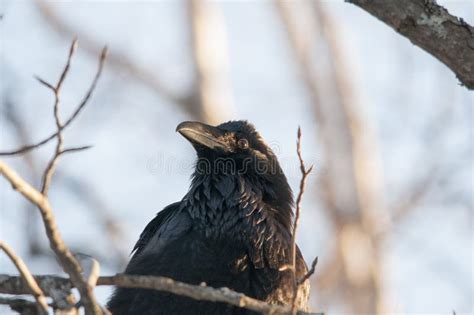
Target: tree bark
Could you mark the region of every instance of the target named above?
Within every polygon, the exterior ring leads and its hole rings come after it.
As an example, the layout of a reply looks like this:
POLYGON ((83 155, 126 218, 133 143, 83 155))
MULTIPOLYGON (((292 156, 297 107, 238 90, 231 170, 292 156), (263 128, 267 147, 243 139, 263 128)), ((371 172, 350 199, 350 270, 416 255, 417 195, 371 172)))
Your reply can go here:
POLYGON ((468 24, 463 19, 452 15, 443 7, 439 5, 433 0, 399 0, 395 1, 379 0, 348 0, 390 26, 396 31, 407 38, 415 45, 421 48, 436 58, 443 63, 454 72, 459 81, 470 90, 474 90, 474 28, 468 24))
MULTIPOLYGON (((291 308, 287 305, 266 304, 266 302, 249 297, 227 288, 214 288, 203 285, 193 285, 181 282, 165 277, 134 275, 118 274, 114 276, 103 276, 98 278, 97 285, 115 286, 127 288, 138 288, 155 290, 172 293, 178 295, 188 297, 197 300, 226 303, 257 312, 265 314, 288 314, 291 308)), ((69 292, 73 285, 70 280, 59 276, 49 275, 35 275, 34 277, 40 287, 47 296, 52 295, 59 290, 69 292)), ((25 283, 24 279, 18 276, 13 276, 0 274, 0 294, 10 294, 17 295, 30 294, 29 288, 25 283)), ((296 314, 305 315, 324 315, 324 313, 311 313, 300 310, 296 314)), ((20 299, 11 301, 16 304, 21 303, 20 299)), ((11 304, 6 302, 2 304, 11 304)))

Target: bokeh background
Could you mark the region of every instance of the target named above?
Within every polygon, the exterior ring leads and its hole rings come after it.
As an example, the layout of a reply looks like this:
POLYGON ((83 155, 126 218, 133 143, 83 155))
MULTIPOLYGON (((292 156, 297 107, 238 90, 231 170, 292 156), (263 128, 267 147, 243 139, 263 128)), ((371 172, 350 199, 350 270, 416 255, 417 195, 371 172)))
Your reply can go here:
MULTIPOLYGON (((296 129, 300 125, 303 132, 303 154, 307 164, 315 164, 304 197, 298 241, 308 263, 319 256, 318 268, 312 279, 312 309, 330 314, 446 314, 473 314, 473 93, 462 87, 447 67, 362 10, 342 1, 232 1, 210 2, 160 1, 42 1, 2 0, 1 5, 1 71, 0 150, 13 149, 42 139, 54 131, 53 94, 32 78, 34 74, 54 83, 64 65, 71 40, 77 35, 79 47, 63 90, 62 116, 66 117, 74 110, 92 80, 103 44, 111 51, 95 94, 80 118, 64 133, 66 146, 94 145, 89 151, 63 156, 49 194, 62 235, 72 250, 92 255, 100 261, 103 275, 123 271, 131 248, 148 221, 163 207, 182 198, 187 191, 194 158, 193 148, 174 131, 177 124, 187 119, 217 123, 232 119, 246 119, 253 123, 276 152, 295 192, 300 178, 296 153, 296 129)), ((37 211, 0 179, 0 236, 21 255, 34 273, 63 274, 50 249, 37 211)), ((37 186, 55 145, 50 144, 23 156, 4 158, 23 176, 37 186)), ((474 25, 474 5, 472 1, 438 1, 452 13, 474 25)), ((12 264, 0 254, 0 273, 17 273, 12 264)), ((106 302, 111 288, 96 288, 101 302, 106 302)), ((0 313, 10 313, 6 308, 0 308, 0 313)))

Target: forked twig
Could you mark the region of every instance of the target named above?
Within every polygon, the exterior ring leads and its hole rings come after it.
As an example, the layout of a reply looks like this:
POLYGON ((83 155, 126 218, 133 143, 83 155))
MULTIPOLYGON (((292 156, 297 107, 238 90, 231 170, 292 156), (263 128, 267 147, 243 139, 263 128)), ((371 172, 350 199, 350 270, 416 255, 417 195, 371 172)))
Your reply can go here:
MULTIPOLYGON (((88 102, 94 91, 96 87, 98 81, 102 73, 105 62, 106 57, 108 52, 107 47, 104 47, 101 53, 98 68, 96 72, 95 76, 86 94, 71 116, 61 126, 60 131, 62 131, 70 125, 78 116, 88 102)), ((18 149, 11 150, 7 151, 0 151, 0 156, 12 156, 21 154, 37 148, 44 145, 58 136, 59 131, 55 132, 46 138, 34 144, 24 146, 18 149)), ((35 76, 36 79, 42 84, 54 91, 55 87, 49 83, 39 77, 35 76)))
POLYGON ((70 68, 72 58, 77 48, 77 39, 75 38, 72 42, 70 48, 66 64, 56 85, 54 86, 41 79, 37 77, 40 82, 49 87, 53 91, 55 99, 54 106, 54 113, 55 123, 57 128, 57 132, 56 136, 57 140, 57 143, 54 156, 49 163, 44 173, 41 191, 43 195, 47 196, 49 188, 55 168, 62 150, 63 144, 62 125, 60 119, 59 113, 60 103, 60 91, 68 72, 70 68))

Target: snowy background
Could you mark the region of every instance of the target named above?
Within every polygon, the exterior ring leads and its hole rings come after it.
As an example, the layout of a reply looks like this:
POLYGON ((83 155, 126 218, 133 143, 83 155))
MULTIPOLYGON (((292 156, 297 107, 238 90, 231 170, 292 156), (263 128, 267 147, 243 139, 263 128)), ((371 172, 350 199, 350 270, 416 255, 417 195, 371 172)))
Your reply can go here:
MULTIPOLYGON (((386 271, 383 277, 392 313, 419 314, 472 314, 473 310, 473 128, 474 94, 461 86, 449 69, 385 25, 357 7, 340 1, 325 1, 325 5, 335 21, 348 53, 351 80, 363 98, 364 111, 379 143, 387 202, 399 200, 420 177, 436 168, 438 174, 436 182, 420 203, 396 226, 384 242, 383 252, 386 271)), ((194 156, 193 148, 175 132, 175 125, 190 118, 184 111, 126 72, 107 66, 95 94, 82 115, 64 134, 67 146, 93 145, 92 149, 62 158, 50 192, 51 201, 63 238, 72 249, 94 255, 102 264, 102 275, 122 272, 127 255, 147 222, 163 207, 182 198, 188 187, 194 156), (105 233, 105 225, 112 226, 114 239, 105 233)), ((223 17, 226 34, 233 107, 221 108, 222 119, 249 119, 276 151, 293 189, 297 191, 300 176, 295 151, 296 130, 299 124, 303 131, 303 152, 307 163, 316 163, 308 191, 318 191, 317 173, 325 166, 320 163, 316 119, 312 112, 278 15, 272 2, 256 1, 215 2, 223 17)), ((79 33, 79 47, 63 91, 63 118, 71 113, 86 90, 96 68, 97 56, 88 53, 81 47, 81 33, 154 73, 173 91, 189 90, 193 78, 188 17, 185 2, 146 1, 52 1, 49 7, 79 33)), ((0 150, 12 149, 25 144, 6 113, 13 111, 26 130, 26 143, 35 142, 50 134, 54 127, 52 94, 32 78, 36 74, 53 83, 62 69, 72 37, 61 35, 47 22, 34 1, 2 0, 1 5, 1 74, 0 150)), ((38 214, 4 180, 0 180, 0 237, 21 255, 34 274, 63 273, 52 257, 38 214), (31 251, 31 238, 38 243, 37 254, 31 251)), ((316 194, 307 193, 304 198, 302 224, 297 238, 307 262, 317 255, 321 266, 325 265, 333 233, 319 207, 316 194)), ((32 167, 22 156, 3 159, 33 184, 39 185, 41 172, 55 148, 51 143, 28 155, 34 162, 32 167)), ((438 1, 452 12, 474 25, 474 5, 472 1, 438 1)), ((330 314, 347 311, 339 303, 318 300, 318 289, 313 289, 313 308, 330 314)), ((0 254, 0 273, 18 273, 5 256, 0 254)), ((101 301, 106 302, 111 288, 101 287, 96 289, 101 301)), ((0 308, 0 314, 8 314, 8 309, 0 308)))

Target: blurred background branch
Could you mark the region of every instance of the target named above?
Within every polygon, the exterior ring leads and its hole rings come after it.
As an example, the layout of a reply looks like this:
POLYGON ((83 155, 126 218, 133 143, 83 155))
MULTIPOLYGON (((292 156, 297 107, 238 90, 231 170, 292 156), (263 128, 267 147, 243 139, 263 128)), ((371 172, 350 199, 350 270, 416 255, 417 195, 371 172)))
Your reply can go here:
MULTIPOLYGON (((216 123, 229 118, 232 107, 231 92, 226 72, 228 66, 225 29, 223 24, 223 18, 217 5, 211 2, 196 0, 192 0, 187 3, 190 18, 191 50, 195 65, 195 82, 191 91, 178 93, 167 87, 165 83, 166 79, 159 76, 159 72, 146 68, 141 67, 125 55, 114 52, 108 58, 109 64, 117 70, 129 72, 138 81, 151 88, 171 105, 177 106, 183 110, 192 118, 212 123, 216 123)), ((68 38, 75 36, 81 39, 82 46, 91 54, 95 54, 100 51, 100 45, 88 34, 84 34, 68 25, 50 6, 45 0, 35 0, 39 10, 47 23, 57 32, 64 37, 68 38)))
MULTIPOLYGON (((151 71, 151 69, 140 67, 126 56, 118 54, 115 52, 108 55, 108 62, 111 67, 121 71, 125 71, 130 75, 143 84, 148 86, 154 90, 159 96, 164 98, 169 104, 176 105, 192 116, 198 115, 194 110, 192 104, 186 95, 180 95, 173 91, 164 84, 165 79, 160 78, 156 72, 151 71)), ((81 39, 81 46, 90 54, 95 55, 99 53, 101 49, 101 45, 88 34, 83 34, 78 30, 74 29, 63 20, 45 0, 35 0, 38 7, 39 11, 46 21, 57 33, 66 38, 76 37, 81 39)))
POLYGON ((187 2, 189 14, 192 49, 195 67, 196 85, 196 93, 198 100, 195 106, 199 108, 199 115, 201 120, 216 124, 229 118, 233 108, 230 84, 228 76, 228 57, 226 31, 222 13, 219 8, 218 4, 210 1, 195 0, 191 0, 187 2))
MULTIPOLYGON (((373 237, 379 224, 387 220, 381 192, 383 188, 380 177, 377 158, 377 146, 372 137, 369 125, 365 120, 358 102, 359 97, 352 86, 347 75, 350 71, 344 64, 343 49, 340 45, 342 35, 337 32, 323 6, 320 2, 302 2, 297 4, 289 2, 279 1, 277 6, 288 34, 289 39, 309 94, 318 120, 319 135, 324 146, 326 167, 319 190, 324 192, 325 209, 338 233, 335 237, 338 249, 332 255, 339 255, 342 265, 342 272, 338 272, 338 290, 348 286, 350 294, 342 298, 351 304, 353 314, 363 313, 382 314, 386 312, 383 308, 383 290, 380 277, 383 273, 379 254, 373 237), (300 31, 302 20, 297 17, 309 11, 307 24, 312 25, 312 34, 321 33, 320 39, 327 49, 325 56, 329 61, 324 70, 315 70, 311 62, 314 57, 313 48, 316 42, 300 31), (320 82, 332 80, 331 90, 321 86, 320 82), (331 95, 321 95, 322 90, 326 93, 330 91, 331 95), (344 182, 335 180, 344 177, 344 182)), ((332 272, 324 268, 321 272, 323 276, 332 272)), ((327 268, 340 268, 336 263, 327 268)))

